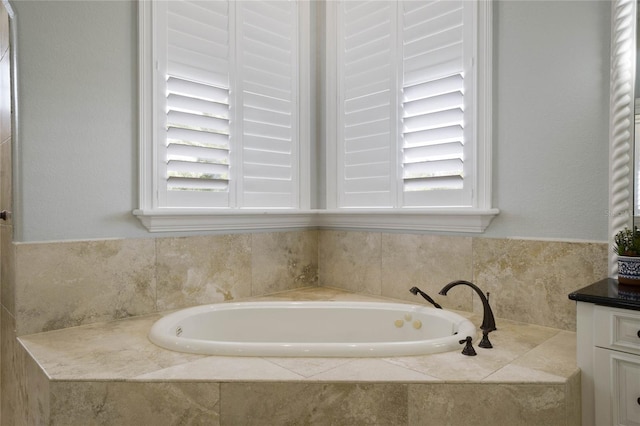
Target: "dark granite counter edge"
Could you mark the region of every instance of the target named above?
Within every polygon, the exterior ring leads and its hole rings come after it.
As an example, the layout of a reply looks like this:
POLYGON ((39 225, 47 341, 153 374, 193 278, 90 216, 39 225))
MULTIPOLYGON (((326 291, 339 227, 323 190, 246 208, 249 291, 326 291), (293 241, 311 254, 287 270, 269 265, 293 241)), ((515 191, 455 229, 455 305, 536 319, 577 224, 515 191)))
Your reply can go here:
POLYGON ((573 292, 568 295, 569 299, 577 301, 592 303, 610 307, 635 310, 640 310, 640 286, 626 286, 619 284, 616 279, 607 278, 573 292))

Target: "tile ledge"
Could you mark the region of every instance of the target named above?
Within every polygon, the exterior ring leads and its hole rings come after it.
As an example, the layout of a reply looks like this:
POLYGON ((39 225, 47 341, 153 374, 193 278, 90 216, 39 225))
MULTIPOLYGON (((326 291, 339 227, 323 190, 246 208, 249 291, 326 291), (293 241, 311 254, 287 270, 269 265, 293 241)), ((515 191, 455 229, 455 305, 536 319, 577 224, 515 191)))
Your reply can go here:
MULTIPOLYGON (((51 381, 127 381, 136 382, 207 381, 211 382, 248 381, 345 382, 355 383, 384 382, 445 384, 450 383, 556 385, 568 382, 579 370, 576 365, 575 355, 571 358, 567 356, 568 352, 575 354, 575 338, 567 343, 565 338, 564 347, 561 351, 554 350, 553 341, 563 333, 575 336, 574 332, 504 319, 499 319, 503 333, 523 338, 521 327, 550 335, 538 342, 531 342, 531 348, 498 365, 489 373, 477 379, 458 379, 431 377, 430 373, 393 364, 393 368, 402 368, 415 374, 415 380, 408 378, 397 380, 393 378, 381 378, 375 371, 369 376, 341 380, 316 378, 317 374, 302 377, 293 367, 282 367, 282 377, 261 378, 258 372, 252 378, 244 374, 234 377, 215 373, 215 361, 249 365, 274 359, 269 357, 223 357, 187 354, 169 351, 155 346, 147 339, 146 332, 161 313, 87 325, 18 337, 19 342, 51 381), (496 380, 496 374, 507 367, 530 371, 535 377, 536 370, 540 372, 538 380, 534 377, 524 379, 505 378, 496 380), (187 369, 192 362, 207 363, 214 367, 212 373, 195 379, 193 375, 179 372, 187 369), (549 359, 560 371, 545 371, 540 369, 540 358, 549 359), (105 339, 111 337, 113 345, 105 344, 105 339), (97 365, 96 359, 102 360, 101 365, 97 365), (301 378, 292 378, 290 372, 301 378)), ((276 296, 294 300, 298 297, 308 298, 310 293, 316 293, 319 300, 323 298, 323 288, 319 287, 314 291, 304 289, 281 293, 276 296)), ((346 292, 336 295, 337 289, 331 288, 331 299, 348 300, 371 300, 374 296, 353 294, 346 292)), ((365 363, 371 360, 421 359, 435 357, 441 354, 388 358, 350 358, 354 364, 365 363)), ((304 370, 303 364, 312 360, 329 363, 337 358, 287 358, 304 370)), ((478 314, 467 312, 457 312, 477 322, 478 314)), ((491 355, 481 348, 478 357, 491 355)))

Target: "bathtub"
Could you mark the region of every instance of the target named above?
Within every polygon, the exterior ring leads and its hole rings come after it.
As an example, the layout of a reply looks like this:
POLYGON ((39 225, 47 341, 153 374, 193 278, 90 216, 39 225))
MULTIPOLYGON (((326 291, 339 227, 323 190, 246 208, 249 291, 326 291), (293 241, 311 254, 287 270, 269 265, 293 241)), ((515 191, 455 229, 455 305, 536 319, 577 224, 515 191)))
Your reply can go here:
POLYGON ((467 319, 453 312, 429 307, 397 303, 367 302, 310 301, 300 302, 266 302, 262 301, 212 304, 189 308, 167 314, 153 324, 148 337, 155 345, 171 350, 199 354, 237 356, 332 357, 368 357, 418 355, 463 349, 459 341, 468 336, 476 337, 476 327, 467 319))

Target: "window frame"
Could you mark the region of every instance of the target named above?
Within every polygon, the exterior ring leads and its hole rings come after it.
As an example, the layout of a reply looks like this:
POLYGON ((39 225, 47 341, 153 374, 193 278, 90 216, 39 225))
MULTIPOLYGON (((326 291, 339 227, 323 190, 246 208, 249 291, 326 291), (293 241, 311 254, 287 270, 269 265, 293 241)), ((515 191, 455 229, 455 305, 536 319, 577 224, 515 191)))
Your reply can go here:
MULTIPOLYGON (((158 136, 156 126, 158 118, 154 116, 158 73, 154 50, 156 41, 154 33, 155 11, 153 1, 146 0, 138 2, 139 40, 139 107, 139 208, 132 212, 150 232, 207 230, 215 231, 300 228, 309 226, 314 214, 309 208, 310 202, 310 175, 309 171, 311 162, 310 131, 311 125, 309 121, 310 102, 309 53, 310 40, 309 31, 300 31, 299 46, 300 55, 298 75, 299 80, 300 116, 308 118, 301 119, 298 125, 298 180, 297 184, 298 208, 266 208, 208 207, 204 208, 182 207, 161 207, 159 195, 160 179, 158 172, 160 161, 160 149, 156 146, 158 136)), ((309 6, 307 2, 300 2, 301 10, 299 16, 303 19, 310 19, 309 6)), ((302 28, 309 26, 301 24, 302 28)))
MULTIPOLYGON (((461 210, 491 211, 491 171, 492 159, 491 145, 492 137, 491 119, 492 69, 491 65, 492 51, 492 3, 488 1, 468 2, 475 6, 472 32, 475 36, 473 49, 474 55, 474 63, 470 65, 474 70, 472 85, 474 91, 471 97, 473 120, 471 143, 472 161, 471 167, 472 173, 470 177, 472 196, 468 206, 451 208, 452 215, 461 210)), ((339 62, 335 53, 340 45, 338 38, 339 30, 335 27, 339 19, 338 12, 339 6, 334 2, 330 2, 327 7, 327 43, 325 55, 328 66, 326 86, 328 93, 335 94, 327 100, 326 111, 326 131, 331 139, 327 149, 327 206, 338 211, 362 208, 346 206, 342 208, 339 177, 339 170, 341 159, 339 148, 342 144, 339 140, 341 121, 338 115, 341 109, 339 105, 341 97, 340 89, 339 62)), ((403 206, 400 201, 402 189, 395 187, 396 201, 393 207, 385 207, 390 210, 405 209, 413 209, 425 212, 441 210, 443 207, 415 207, 403 206)), ((395 146, 397 182, 399 187, 401 179, 400 174, 401 146, 395 146)), ((400 100, 398 99, 396 114, 400 113, 400 100)), ((402 140, 397 134, 397 145, 401 144, 402 140)), ((402 81, 396 81, 399 90, 402 81)), ((398 123, 398 117, 390 117, 398 123)))
MULTIPOLYGON (((437 231, 482 233, 500 210, 491 207, 491 135, 491 112, 492 0, 478 1, 478 28, 473 28, 478 36, 477 93, 476 124, 477 139, 474 145, 476 166, 474 180, 474 204, 470 207, 459 207, 338 209, 328 195, 324 208, 310 208, 313 189, 310 185, 314 179, 309 172, 314 156, 312 144, 302 144, 300 153, 301 169, 308 171, 300 179, 300 209, 269 209, 160 208, 157 203, 157 150, 153 148, 154 134, 152 114, 154 97, 154 74, 152 16, 152 1, 139 1, 139 208, 132 212, 150 232, 208 231, 221 232, 237 232, 315 228, 328 229, 358 229, 404 231, 437 231)), ((332 74, 318 70, 317 76, 326 76, 323 82, 309 81, 311 63, 315 60, 307 48, 307 58, 301 61, 301 106, 309 117, 316 108, 324 110, 325 123, 319 123, 327 138, 331 138, 329 130, 336 120, 331 113, 331 99, 324 99, 315 105, 311 104, 311 86, 317 83, 324 86, 326 93, 335 93, 336 81, 332 74)), ((328 159, 325 164, 326 182, 318 182, 318 187, 326 187, 326 194, 335 194, 335 164, 328 159)), ((318 36, 324 36, 324 52, 320 52, 326 57, 335 44, 335 34, 331 28, 331 23, 328 19, 323 32, 319 27, 318 36)), ((328 143, 320 149, 319 157, 326 159, 335 158, 335 143, 328 143)), ((314 125, 308 120, 303 120, 300 131, 310 137, 314 125)), ((309 47, 314 36, 306 32, 298 42, 309 47)), ((316 13, 322 13, 321 6, 316 6, 316 13)), ((313 11, 308 15, 314 23, 313 11)))

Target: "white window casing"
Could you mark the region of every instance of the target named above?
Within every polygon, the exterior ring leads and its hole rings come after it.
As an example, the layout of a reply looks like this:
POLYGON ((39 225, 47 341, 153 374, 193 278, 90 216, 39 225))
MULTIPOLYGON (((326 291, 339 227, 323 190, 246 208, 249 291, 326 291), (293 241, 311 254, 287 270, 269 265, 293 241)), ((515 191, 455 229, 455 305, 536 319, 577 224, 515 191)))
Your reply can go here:
POLYGON ((326 28, 320 28, 317 37, 326 37, 326 89, 325 134, 327 209, 311 210, 311 116, 312 106, 310 71, 311 62, 310 7, 307 1, 274 1, 158 2, 140 1, 140 208, 133 212, 150 231, 232 231, 318 227, 335 228, 482 232, 499 211, 491 207, 491 1, 437 2, 447 16, 442 25, 452 31, 432 30, 438 34, 426 42, 421 1, 326 2, 326 28), (440 70, 443 59, 465 65, 458 74, 440 70), (451 124, 441 129, 431 124, 433 117, 449 116, 451 124), (440 56, 429 54, 431 39, 450 48, 436 48, 440 56), (464 37, 454 21, 464 15, 464 37), (346 47, 353 55, 338 56, 346 47), (427 177, 420 166, 430 165, 427 177), (455 58, 463 49, 464 59, 455 58))

